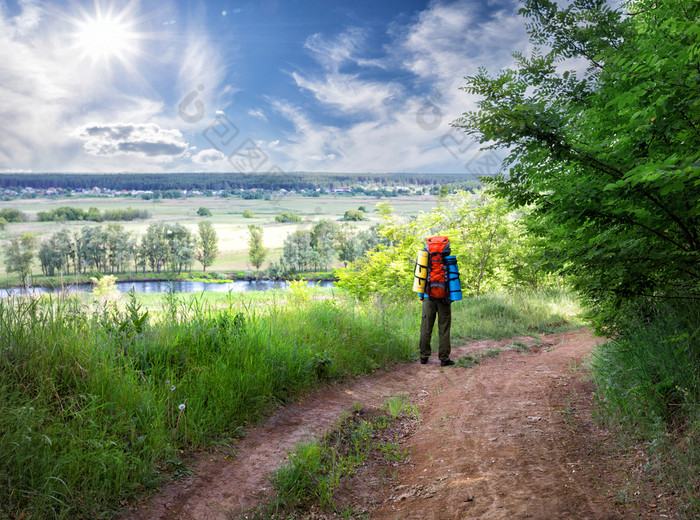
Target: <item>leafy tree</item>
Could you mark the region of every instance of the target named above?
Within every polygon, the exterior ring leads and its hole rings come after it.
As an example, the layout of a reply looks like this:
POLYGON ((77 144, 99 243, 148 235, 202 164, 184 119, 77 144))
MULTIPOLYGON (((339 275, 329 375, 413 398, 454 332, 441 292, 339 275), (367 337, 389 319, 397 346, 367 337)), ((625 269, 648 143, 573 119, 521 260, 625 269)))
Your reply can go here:
POLYGON ((19 276, 23 284, 26 285, 26 279, 31 271, 32 264, 37 244, 37 237, 32 233, 26 233, 19 236, 15 236, 10 239, 10 243, 5 252, 6 260, 6 273, 16 272, 19 276))
POLYGON ((347 267, 348 262, 352 262, 358 259, 364 252, 362 240, 353 226, 347 223, 337 229, 335 236, 335 242, 334 246, 338 254, 339 260, 344 263, 344 266, 347 267))
POLYGON ((212 265, 212 264, 218 253, 218 237, 214 228, 210 221, 203 221, 198 223, 199 238, 197 242, 197 249, 195 254, 196 258, 202 265, 204 271, 206 271, 206 267, 212 265))
POLYGON ((325 270, 330 262, 331 263, 336 252, 335 247, 335 240, 338 227, 336 223, 326 219, 322 219, 314 225, 310 232, 310 243, 314 253, 314 267, 317 268, 319 267, 325 270))
POLYGON ((4 218, 0 217, 0 230, 4 230, 8 222, 4 218))
POLYGON ((244 218, 254 218, 254 214, 251 210, 247 209, 242 212, 243 219, 244 218))
POLYGON ((111 272, 124 272, 127 266, 131 261, 135 254, 135 241, 129 232, 125 231, 122 225, 114 223, 109 223, 106 228, 107 254, 107 263, 111 272))
POLYGON ((140 253, 154 271, 160 273, 162 268, 170 261, 171 248, 165 235, 165 225, 160 222, 153 222, 148 227, 145 234, 141 240, 140 253))
POLYGON ((293 273, 302 272, 308 270, 313 263, 314 259, 314 251, 311 245, 311 236, 309 231, 305 230, 298 230, 289 234, 285 240, 283 246, 283 252, 279 262, 286 272, 293 273))
POLYGON ((92 207, 90 207, 87 212, 85 216, 85 220, 88 220, 98 222, 102 222, 104 219, 98 208, 92 207))
POLYGON ((197 215, 201 217, 211 217, 212 215, 211 211, 208 208, 204 207, 200 207, 197 211, 197 215))
POLYGON ((70 268, 70 263, 75 254, 75 250, 72 237, 67 230, 61 230, 42 242, 39 248, 38 255, 40 262, 43 275, 54 276, 57 272, 61 274, 69 272, 70 268))
POLYGON ((249 259, 251 264, 257 269, 262 265, 267 255, 268 251, 263 245, 263 229, 261 226, 253 225, 248 225, 249 235, 248 246, 249 244, 249 259))
POLYGON ((345 211, 344 215, 342 220, 349 221, 360 221, 365 220, 365 215, 363 211, 359 210, 350 209, 345 211))
POLYGON ((196 240, 190 231, 185 227, 178 223, 171 225, 166 225, 164 229, 165 237, 168 243, 169 250, 168 261, 170 270, 179 274, 183 268, 189 269, 194 261, 196 245, 196 240))
POLYGON ((302 220, 299 215, 291 212, 283 212, 279 215, 275 216, 275 222, 285 223, 290 222, 299 222, 302 220))
POLYGON ((547 240, 553 261, 598 308, 609 325, 617 321, 625 301, 654 297, 700 299, 700 98, 698 94, 699 4, 680 0, 634 0, 615 10, 601 0, 577 0, 562 9, 552 0, 526 0, 521 12, 530 19, 529 31, 535 44, 547 46, 551 51, 535 50, 530 58, 516 53, 516 66, 493 77, 484 70, 468 78, 464 91, 481 96, 477 110, 465 114, 456 124, 491 147, 506 147, 511 151, 504 164, 510 168, 510 177, 500 177, 493 185, 515 208, 532 207, 525 221, 530 232, 547 240), (589 67, 583 76, 564 68, 568 59, 585 60, 589 67))
POLYGON ((107 254, 108 250, 107 235, 102 226, 84 226, 81 230, 80 248, 77 253, 81 259, 81 265, 83 269, 93 269, 97 271, 103 271, 107 269, 107 254))

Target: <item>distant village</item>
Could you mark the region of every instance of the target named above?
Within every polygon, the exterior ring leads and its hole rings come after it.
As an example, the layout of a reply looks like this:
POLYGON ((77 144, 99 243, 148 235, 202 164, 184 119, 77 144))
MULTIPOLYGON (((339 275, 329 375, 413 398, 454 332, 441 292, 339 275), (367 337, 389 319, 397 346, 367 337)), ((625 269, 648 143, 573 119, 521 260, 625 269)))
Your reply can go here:
POLYGON ((246 193, 259 193, 261 199, 263 193, 280 196, 299 194, 310 196, 326 194, 373 194, 380 192, 388 196, 425 194, 434 191, 418 186, 395 186, 390 189, 379 186, 361 186, 357 185, 352 187, 344 187, 327 190, 322 188, 290 190, 282 189, 271 191, 260 188, 217 190, 189 190, 185 189, 173 190, 118 190, 98 187, 69 189, 71 188, 51 187, 43 189, 28 187, 13 187, 0 189, 0 194, 5 198, 23 198, 73 196, 114 197, 138 197, 146 199, 157 198, 174 198, 224 196, 240 196, 246 193))

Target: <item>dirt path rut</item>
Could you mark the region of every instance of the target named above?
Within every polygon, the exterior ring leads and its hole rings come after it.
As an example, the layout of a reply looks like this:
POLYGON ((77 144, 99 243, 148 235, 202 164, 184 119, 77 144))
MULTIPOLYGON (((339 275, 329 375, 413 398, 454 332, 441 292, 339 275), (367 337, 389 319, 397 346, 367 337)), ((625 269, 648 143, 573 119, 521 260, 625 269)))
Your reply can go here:
MULTIPOLYGON (((221 520, 255 506, 268 489, 266 475, 279 466, 294 445, 331 427, 341 413, 357 402, 377 407, 389 396, 408 392, 421 413, 421 427, 411 436, 411 463, 402 467, 397 480, 377 492, 373 500, 378 506, 370 516, 377 519, 544 518, 612 519, 625 518, 601 491, 612 476, 609 461, 601 460, 599 447, 606 435, 588 420, 591 388, 577 373, 581 362, 597 342, 588 331, 576 331, 539 338, 520 338, 520 342, 538 343, 534 353, 505 352, 474 369, 440 368, 433 356, 429 365, 403 364, 392 370, 357 379, 350 384, 326 387, 301 403, 281 409, 262 426, 252 430, 236 445, 236 458, 203 457, 194 464, 195 475, 182 482, 170 483, 157 495, 132 509, 122 520, 221 520)), ((453 350, 453 358, 484 349, 506 346, 519 338, 503 341, 474 341, 453 350)))

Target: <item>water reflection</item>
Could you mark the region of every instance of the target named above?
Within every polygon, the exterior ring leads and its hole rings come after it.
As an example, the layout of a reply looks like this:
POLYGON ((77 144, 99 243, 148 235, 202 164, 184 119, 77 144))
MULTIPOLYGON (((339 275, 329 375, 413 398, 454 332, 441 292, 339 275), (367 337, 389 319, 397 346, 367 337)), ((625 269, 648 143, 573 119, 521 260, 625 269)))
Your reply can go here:
MULTIPOLYGON (((133 289, 137 293, 164 293, 172 290, 177 293, 212 292, 237 292, 266 291, 276 289, 285 289, 289 286, 287 282, 266 280, 252 281, 237 281, 221 283, 209 283, 198 281, 146 281, 118 282, 114 285, 120 292, 125 293, 133 289)), ((36 287, 31 287, 27 289, 15 288, 0 290, 0 296, 36 294, 59 292, 61 288, 51 289, 36 287)), ((92 292, 92 285, 75 285, 66 287, 68 292, 92 292)), ((335 282, 327 281, 308 282, 309 286, 313 286, 318 283, 318 287, 333 287, 335 282)))

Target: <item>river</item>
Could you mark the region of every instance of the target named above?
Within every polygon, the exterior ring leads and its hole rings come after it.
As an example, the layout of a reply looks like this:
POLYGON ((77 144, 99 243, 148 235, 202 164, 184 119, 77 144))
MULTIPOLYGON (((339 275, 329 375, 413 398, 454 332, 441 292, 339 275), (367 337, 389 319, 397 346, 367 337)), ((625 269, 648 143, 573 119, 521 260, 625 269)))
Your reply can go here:
MULTIPOLYGON (((114 285, 120 292, 125 293, 133 289, 137 293, 164 293, 172 290, 177 293, 192 293, 205 291, 214 292, 234 292, 239 293, 257 291, 266 291, 276 289, 286 289, 288 286, 287 282, 266 280, 254 281, 238 281, 219 283, 209 283, 198 281, 138 281, 118 282, 114 285)), ((27 289, 16 288, 0 289, 0 297, 6 297, 12 295, 41 294, 61 291, 60 288, 51 289, 38 287, 31 287, 27 289)), ((91 292, 93 286, 89 284, 67 286, 67 292, 91 292)), ((317 283, 319 287, 333 287, 335 282, 329 281, 308 282, 311 287, 317 283)))

